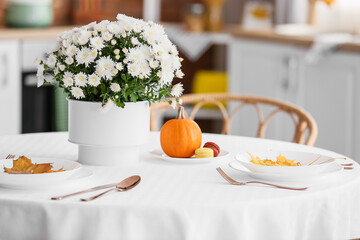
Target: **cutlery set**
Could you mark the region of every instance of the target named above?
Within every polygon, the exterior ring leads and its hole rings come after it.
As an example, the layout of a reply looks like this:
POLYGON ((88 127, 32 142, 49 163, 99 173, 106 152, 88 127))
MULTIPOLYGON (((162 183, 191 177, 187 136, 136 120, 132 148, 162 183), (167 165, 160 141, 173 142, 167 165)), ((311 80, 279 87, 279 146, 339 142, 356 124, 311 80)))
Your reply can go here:
POLYGON ((61 196, 56 197, 52 197, 51 200, 61 200, 65 198, 73 196, 103 189, 110 188, 112 188, 104 192, 94 196, 87 198, 82 198, 79 200, 84 201, 89 201, 94 200, 106 194, 111 191, 115 190, 120 191, 127 191, 133 188, 139 184, 141 180, 141 176, 135 175, 125 179, 118 183, 115 183, 103 185, 73 193, 61 196), (111 187, 116 187, 114 188, 111 187))
MULTIPOLYGON (((135 175, 127 178, 118 183, 107 184, 95 187, 80 191, 64 195, 50 198, 53 200, 62 200, 62 199, 82 194, 99 190, 104 189, 111 188, 106 191, 91 197, 79 199, 82 201, 91 201, 96 199, 114 190, 122 192, 130 190, 137 186, 141 180, 141 176, 135 175)), ((283 189, 294 190, 305 190, 309 187, 292 187, 275 184, 259 181, 255 181, 239 182, 233 179, 229 176, 219 167, 215 168, 223 178, 229 183, 233 185, 238 185, 257 184, 261 184, 283 189)), ((353 169, 353 163, 346 163, 341 165, 345 170, 349 170, 353 169)), ((4 159, 11 159, 15 158, 15 155, 10 154, 4 159)), ((346 159, 345 157, 340 159, 346 159)))

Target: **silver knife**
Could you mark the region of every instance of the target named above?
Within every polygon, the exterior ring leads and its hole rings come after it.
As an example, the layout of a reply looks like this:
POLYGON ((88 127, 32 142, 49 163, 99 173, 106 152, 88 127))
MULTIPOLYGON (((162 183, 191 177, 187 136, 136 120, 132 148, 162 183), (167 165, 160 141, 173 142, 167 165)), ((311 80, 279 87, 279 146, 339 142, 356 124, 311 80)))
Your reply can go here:
POLYGON ((59 200, 69 197, 85 193, 94 191, 108 188, 113 187, 114 187, 118 184, 116 183, 110 183, 112 184, 108 184, 99 186, 84 190, 61 196, 56 197, 52 197, 51 200, 59 200))

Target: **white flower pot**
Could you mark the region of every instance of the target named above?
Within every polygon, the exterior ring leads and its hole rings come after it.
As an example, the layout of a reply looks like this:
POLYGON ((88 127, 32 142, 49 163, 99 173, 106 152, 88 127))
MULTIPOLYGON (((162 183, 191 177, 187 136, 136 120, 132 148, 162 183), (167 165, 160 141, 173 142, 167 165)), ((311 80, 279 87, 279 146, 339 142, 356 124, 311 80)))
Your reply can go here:
POLYGON ((120 108, 114 105, 112 108, 105 112, 101 111, 101 103, 97 102, 89 102, 73 100, 69 100, 69 141, 79 145, 79 154, 78 158, 80 163, 91 165, 133 165, 138 163, 141 147, 147 143, 150 131, 150 110, 148 102, 144 101, 135 103, 130 102, 125 104, 125 108, 120 108))

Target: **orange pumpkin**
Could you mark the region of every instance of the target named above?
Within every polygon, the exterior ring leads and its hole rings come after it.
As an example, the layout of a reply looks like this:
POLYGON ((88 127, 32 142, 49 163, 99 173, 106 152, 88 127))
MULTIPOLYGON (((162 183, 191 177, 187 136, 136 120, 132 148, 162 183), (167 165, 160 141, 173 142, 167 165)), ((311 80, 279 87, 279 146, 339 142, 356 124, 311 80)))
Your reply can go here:
POLYGON ((163 150, 168 156, 178 158, 186 158, 190 157, 194 154, 195 150, 201 146, 202 136, 202 132, 200 128, 196 122, 192 120, 185 117, 185 113, 184 108, 180 105, 177 119, 172 119, 167 121, 163 126, 160 133, 160 140, 161 146, 163 150))

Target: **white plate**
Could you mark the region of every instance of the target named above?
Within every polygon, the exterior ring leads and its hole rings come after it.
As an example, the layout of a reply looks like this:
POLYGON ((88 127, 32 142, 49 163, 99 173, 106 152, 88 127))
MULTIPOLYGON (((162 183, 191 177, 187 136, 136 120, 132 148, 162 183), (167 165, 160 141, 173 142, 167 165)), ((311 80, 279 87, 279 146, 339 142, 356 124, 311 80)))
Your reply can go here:
POLYGON ((69 160, 62 159, 46 158, 37 158, 33 157, 35 158, 30 158, 33 163, 52 163, 53 168, 51 169, 57 170, 62 168, 66 171, 50 173, 34 174, 9 174, 4 172, 4 166, 8 168, 12 168, 13 164, 13 159, 6 159, 0 160, 0 185, 26 185, 30 186, 37 185, 50 184, 54 184, 59 183, 67 179, 77 172, 81 168, 81 164, 77 162, 69 160))
POLYGON ((316 153, 296 151, 268 151, 264 152, 250 152, 255 157, 259 157, 262 159, 270 159, 276 162, 276 157, 280 154, 291 160, 295 160, 295 162, 300 162, 302 166, 269 166, 259 165, 251 163, 251 156, 247 153, 243 153, 236 156, 235 155, 235 159, 241 163, 246 168, 253 172, 265 173, 272 174, 281 175, 285 177, 307 177, 316 175, 326 171, 332 161, 322 164, 320 164, 333 157, 323 155, 316 153), (319 158, 315 163, 309 166, 311 162, 318 158, 319 158))
POLYGON ((72 187, 75 184, 77 184, 87 178, 93 175, 92 171, 86 168, 81 168, 66 179, 63 181, 53 183, 43 182, 40 184, 19 184, 18 182, 8 183, 0 183, 1 188, 2 187, 14 189, 29 190, 38 190, 51 188, 66 187, 71 184, 72 187))
POLYGON ((278 181, 282 182, 287 181, 285 182, 292 181, 300 181, 304 182, 312 180, 312 181, 316 178, 324 177, 339 172, 343 170, 343 167, 339 165, 340 164, 334 162, 330 164, 326 171, 318 175, 310 177, 305 178, 301 176, 285 176, 274 174, 265 173, 253 172, 244 167, 241 163, 237 161, 229 162, 229 166, 234 169, 250 176, 251 177, 258 179, 270 181, 278 181))
POLYGON ((207 163, 212 161, 219 160, 229 155, 229 152, 223 149, 221 149, 219 154, 217 157, 209 158, 196 158, 193 156, 189 158, 174 158, 167 156, 161 149, 157 149, 150 152, 151 155, 157 158, 159 158, 167 161, 179 163, 207 163))

